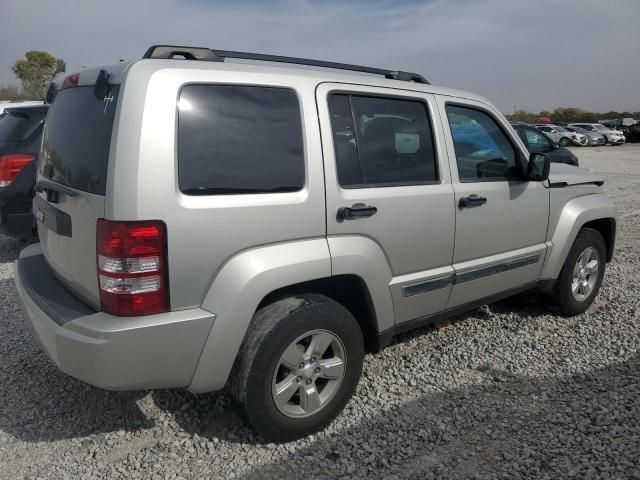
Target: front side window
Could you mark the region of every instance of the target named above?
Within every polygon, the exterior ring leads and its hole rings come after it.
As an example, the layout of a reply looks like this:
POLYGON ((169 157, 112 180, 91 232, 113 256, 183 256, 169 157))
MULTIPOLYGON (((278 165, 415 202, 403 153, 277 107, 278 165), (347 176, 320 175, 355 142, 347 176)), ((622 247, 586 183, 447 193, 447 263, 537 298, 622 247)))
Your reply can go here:
POLYGON ((447 105, 446 110, 452 135, 460 181, 465 182, 510 180, 522 178, 522 172, 517 152, 507 135, 490 115, 482 110, 454 105, 447 105))
POLYGON ((188 85, 182 89, 178 103, 178 181, 180 190, 188 195, 244 194, 287 192, 297 191, 303 188, 305 179, 305 164, 300 107, 297 95, 291 89, 253 86, 206 85, 188 85))
POLYGON ((420 101, 383 97, 377 97, 343 94, 332 94, 329 98, 329 110, 331 119, 337 170, 339 184, 345 188, 409 185, 432 183, 438 180, 432 130, 426 105, 420 101))

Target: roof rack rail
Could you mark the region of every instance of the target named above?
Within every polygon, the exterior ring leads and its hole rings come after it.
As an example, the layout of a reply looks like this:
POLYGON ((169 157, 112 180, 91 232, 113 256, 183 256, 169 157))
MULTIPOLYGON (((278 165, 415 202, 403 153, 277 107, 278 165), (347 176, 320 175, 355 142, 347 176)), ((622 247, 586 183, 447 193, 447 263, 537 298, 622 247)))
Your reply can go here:
POLYGON ((149 48, 142 58, 159 58, 164 59, 181 58, 189 60, 210 61, 220 62, 228 58, 294 64, 360 72, 384 76, 385 78, 406 81, 412 81, 416 83, 430 84, 422 75, 414 73, 362 66, 333 62, 285 56, 233 51, 217 50, 207 48, 163 45, 157 45, 149 48))

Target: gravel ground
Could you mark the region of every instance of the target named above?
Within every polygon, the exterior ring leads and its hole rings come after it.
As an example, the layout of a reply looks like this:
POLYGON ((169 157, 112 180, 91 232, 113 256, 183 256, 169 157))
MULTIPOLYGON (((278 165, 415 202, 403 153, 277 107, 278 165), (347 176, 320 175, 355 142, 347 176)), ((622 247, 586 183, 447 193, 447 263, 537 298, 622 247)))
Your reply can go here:
POLYGON ((253 479, 290 478, 491 478, 640 478, 640 206, 640 145, 575 149, 583 165, 606 176, 606 191, 620 207, 616 258, 608 267, 604 285, 593 307, 582 316, 567 319, 548 313, 544 299, 528 294, 468 313, 439 329, 423 329, 399 338, 381 354, 367 356, 357 395, 329 429, 309 438, 285 445, 264 444, 243 424, 234 405, 222 394, 195 396, 183 391, 112 393, 93 388, 59 372, 35 344, 20 317, 13 280, 13 264, 21 245, 7 238, 0 238, 0 478, 242 478, 253 479))

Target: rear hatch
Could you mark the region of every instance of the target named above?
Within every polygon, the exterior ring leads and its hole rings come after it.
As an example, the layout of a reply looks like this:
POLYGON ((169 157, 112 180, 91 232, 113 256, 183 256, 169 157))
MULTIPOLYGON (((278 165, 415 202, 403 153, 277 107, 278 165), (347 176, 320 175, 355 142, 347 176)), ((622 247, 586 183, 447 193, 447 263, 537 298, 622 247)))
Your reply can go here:
POLYGON ((112 133, 120 87, 102 82, 96 87, 97 71, 83 70, 82 74, 68 76, 62 88, 55 94, 46 119, 41 156, 38 167, 37 193, 34 202, 34 212, 37 220, 39 237, 45 257, 57 277, 74 293, 94 308, 99 309, 100 303, 96 270, 96 225, 99 218, 104 217, 107 176, 112 133))

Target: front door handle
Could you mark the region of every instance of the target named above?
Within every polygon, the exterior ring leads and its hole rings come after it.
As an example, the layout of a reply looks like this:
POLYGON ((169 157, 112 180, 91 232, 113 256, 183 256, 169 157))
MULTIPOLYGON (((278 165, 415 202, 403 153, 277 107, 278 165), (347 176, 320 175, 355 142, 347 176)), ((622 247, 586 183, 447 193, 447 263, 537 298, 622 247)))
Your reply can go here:
POLYGON ((487 198, 474 194, 472 194, 467 197, 460 198, 459 203, 459 208, 466 208, 480 206, 487 203, 487 198))
POLYGON ((347 220, 352 220, 362 218, 368 218, 377 213, 377 207, 371 206, 361 203, 357 203, 349 207, 341 207, 338 209, 337 216, 338 221, 347 220))

